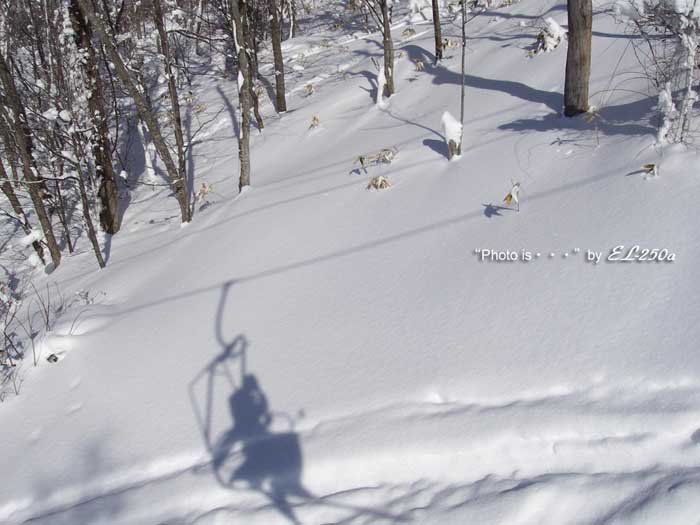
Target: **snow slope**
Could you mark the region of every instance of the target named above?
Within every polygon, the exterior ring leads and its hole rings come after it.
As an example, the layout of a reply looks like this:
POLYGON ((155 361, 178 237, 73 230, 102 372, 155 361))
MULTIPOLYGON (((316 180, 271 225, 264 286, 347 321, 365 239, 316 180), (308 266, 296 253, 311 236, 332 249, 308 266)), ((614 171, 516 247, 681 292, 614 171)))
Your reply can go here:
MULTIPOLYGON (((238 197, 234 83, 213 76, 200 78, 196 98, 203 111, 190 116, 195 186, 206 181, 214 187, 188 227, 179 227, 176 201, 163 189, 134 190, 121 233, 107 241, 108 267, 99 272, 87 247, 37 284, 56 283, 66 298, 87 290, 95 303, 72 302, 41 342, 39 366, 23 363, 21 393, 1 403, 0 523, 246 524, 695 523, 700 512, 700 330, 700 287, 697 283, 699 161, 694 151, 668 150, 661 159, 654 147, 656 98, 643 96, 629 35, 605 12, 594 18, 592 100, 601 115, 591 123, 561 118, 565 45, 530 60, 526 52, 548 16, 566 26, 565 1, 524 0, 510 7, 488 10, 470 22, 464 150, 460 160, 448 163, 440 121, 444 111, 459 115, 459 49, 449 49, 444 64, 432 66, 432 28, 428 22, 415 23, 416 37, 400 37, 410 18, 404 5, 395 23, 397 93, 381 108, 375 105, 376 74, 370 58, 382 56, 378 34, 330 33, 321 16, 307 21, 301 37, 287 43, 291 111, 280 117, 266 104, 266 129, 253 139, 253 186, 238 197), (634 244, 675 252, 671 263, 589 263, 585 254, 634 244), (354 158, 387 147, 399 148, 394 162, 361 171, 354 158), (481 249, 531 251, 532 261, 481 262, 481 249), (512 180, 522 184, 520 213, 501 207, 512 180), (649 180, 637 171, 644 162, 660 162, 660 176, 649 180), (380 191, 366 190, 369 178, 386 175, 393 187, 380 191), (272 415, 269 427, 261 422, 263 393, 272 415), (414 71, 415 59, 425 60, 425 71, 414 71), (51 352, 62 357, 57 364, 44 361, 51 352), (314 115, 322 125, 308 129, 314 115)), ((456 40, 459 24, 444 20, 445 36, 456 40)))

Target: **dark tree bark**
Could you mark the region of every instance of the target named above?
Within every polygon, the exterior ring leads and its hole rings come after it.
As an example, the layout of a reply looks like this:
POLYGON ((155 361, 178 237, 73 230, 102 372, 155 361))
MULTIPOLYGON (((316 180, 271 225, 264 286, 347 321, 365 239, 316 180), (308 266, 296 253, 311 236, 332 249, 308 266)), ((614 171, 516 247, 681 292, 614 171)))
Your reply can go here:
POLYGON ((89 202, 82 172, 79 165, 78 167, 78 180, 83 216, 87 230, 88 237, 90 241, 99 266, 104 269, 105 263, 97 238, 95 229, 91 218, 89 202))
POLYGON ((391 20, 389 12, 387 0, 380 0, 381 15, 382 23, 383 46, 384 56, 384 71, 386 83, 384 96, 389 97, 395 94, 393 72, 394 59, 393 44, 391 34, 391 20))
POLYGON ((174 162, 169 149, 163 137, 157 120, 150 108, 145 97, 137 87, 113 42, 102 23, 92 9, 90 0, 77 0, 84 16, 89 20, 94 31, 100 40, 107 54, 114 65, 119 78, 127 89, 135 104, 140 119, 146 126, 159 156, 165 165, 167 173, 180 208, 182 222, 187 224, 191 219, 191 213, 188 200, 186 181, 178 175, 178 170, 174 162))
POLYGON ((436 63, 443 59, 443 52, 441 30, 441 26, 439 9, 438 0, 432 0, 433 25, 434 25, 435 53, 435 61, 436 63))
POLYGON ((78 4, 77 0, 72 0, 70 8, 71 23, 75 34, 75 41, 78 48, 84 53, 83 69, 87 81, 88 101, 88 109, 94 130, 91 139, 91 147, 95 163, 96 174, 99 184, 97 193, 101 203, 100 220, 101 227, 106 233, 113 234, 117 233, 120 228, 119 220, 117 184, 112 162, 111 145, 109 137, 108 114, 104 100, 104 90, 99 69, 97 54, 92 41, 92 31, 89 23, 83 15, 78 4))
POLYGON ((297 25, 297 15, 296 0, 288 0, 290 8, 290 38, 296 37, 297 25))
POLYGON ((58 267, 61 260, 61 253, 54 234, 52 225, 43 200, 40 189, 43 183, 38 174, 33 153, 33 146, 31 133, 20 97, 4 56, 0 52, 0 81, 4 89, 5 101, 12 111, 12 119, 11 124, 14 128, 15 134, 15 140, 21 158, 23 177, 28 187, 28 191, 38 217, 54 266, 58 267))
MULTIPOLYGON (((25 234, 28 235, 32 232, 32 228, 27 216, 23 209, 19 200, 9 179, 1 158, 0 159, 0 188, 8 200, 25 234)), ((40 259, 45 265, 44 251, 39 241, 34 241, 32 245, 40 259)))
POLYGON ((244 0, 230 0, 230 4, 234 45, 237 53, 238 65, 238 90, 241 119, 238 141, 239 145, 239 159, 240 163, 239 190, 250 185, 250 120, 251 104, 250 67, 249 58, 244 44, 247 40, 248 23, 245 15, 246 5, 244 0))
POLYGON ((590 70, 591 64, 592 18, 592 0, 568 0, 567 4, 568 14, 568 44, 565 83, 565 115, 570 117, 587 112, 589 108, 588 99, 590 70))
POLYGON ((454 152, 452 147, 448 147, 448 156, 450 160, 455 155, 461 155, 464 132, 465 95, 466 62, 466 0, 462 0, 461 5, 461 30, 462 38, 461 61, 461 91, 460 114, 460 121, 461 127, 459 143, 454 148, 454 152))
POLYGON ((275 73, 276 103, 276 109, 279 114, 287 111, 285 87, 284 65, 281 45, 282 37, 278 10, 277 5, 277 0, 268 0, 270 19, 270 28, 273 52, 275 73))
POLYGON ((163 16, 160 0, 153 0, 153 8, 154 20, 159 34, 160 40, 161 52, 165 58, 165 62, 164 66, 166 75, 168 79, 169 95, 171 103, 171 115, 177 149, 178 163, 178 176, 180 180, 187 181, 187 172, 184 141, 180 108, 175 75, 172 68, 172 59, 167 34, 164 27, 163 16))

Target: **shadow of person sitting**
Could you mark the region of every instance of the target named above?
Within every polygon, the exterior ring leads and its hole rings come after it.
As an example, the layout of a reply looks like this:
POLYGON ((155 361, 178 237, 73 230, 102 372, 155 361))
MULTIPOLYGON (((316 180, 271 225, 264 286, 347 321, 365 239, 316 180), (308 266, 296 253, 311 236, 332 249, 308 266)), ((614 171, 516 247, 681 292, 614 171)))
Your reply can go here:
POLYGON ((383 510, 349 504, 337 500, 331 494, 320 498, 308 491, 302 484, 303 460, 301 437, 295 430, 295 418, 286 413, 270 410, 268 400, 256 376, 247 370, 249 343, 243 333, 228 339, 225 332, 226 306, 235 283, 230 281, 223 284, 216 313, 215 332, 221 351, 201 369, 188 384, 188 392, 194 414, 211 461, 207 466, 207 474, 211 470, 220 486, 233 490, 243 489, 257 492, 265 496, 278 511, 296 525, 302 525, 295 512, 295 508, 305 505, 325 506, 348 511, 348 521, 365 517, 375 517, 395 523, 409 521, 408 517, 393 514, 383 510), (231 425, 219 426, 226 421, 226 407, 231 416, 231 425))
POLYGON ((229 398, 229 406, 233 422, 232 428, 223 435, 213 449, 213 467, 220 482, 224 485, 233 488, 242 482, 247 487, 266 495, 281 513, 295 523, 299 523, 289 501, 290 495, 306 499, 315 497, 301 483, 302 466, 302 455, 298 435, 293 431, 277 433, 270 430, 274 415, 269 410, 267 399, 254 374, 245 374, 242 383, 229 398))

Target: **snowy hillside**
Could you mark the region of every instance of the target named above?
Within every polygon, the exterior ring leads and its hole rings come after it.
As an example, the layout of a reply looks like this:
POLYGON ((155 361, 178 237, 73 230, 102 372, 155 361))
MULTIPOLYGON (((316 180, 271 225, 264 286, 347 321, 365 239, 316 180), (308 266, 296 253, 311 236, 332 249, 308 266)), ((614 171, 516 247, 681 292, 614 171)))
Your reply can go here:
MULTIPOLYGON (((547 17, 566 28, 566 1, 524 0, 484 11, 469 22, 463 153, 449 163, 441 121, 444 111, 459 116, 460 48, 447 48, 445 61, 434 66, 432 23, 402 4, 394 13, 397 94, 377 106, 375 58, 381 58, 381 37, 354 27, 329 28, 341 3, 304 18, 299 36, 284 43, 289 112, 279 117, 264 95, 265 131, 253 134, 251 187, 238 196, 235 106, 237 83, 212 73, 195 77, 191 160, 197 189, 204 181, 212 186, 187 227, 180 227, 177 203, 167 189, 143 186, 133 189, 120 233, 104 241, 107 268, 98 271, 86 240, 53 274, 34 273, 35 286, 59 290, 66 303, 50 332, 40 337, 38 366, 22 361, 20 395, 8 394, 0 405, 0 523, 79 524, 447 524, 697 523, 700 510, 700 286, 698 282, 700 160, 693 149, 656 149, 657 98, 640 75, 630 36, 603 4, 595 5, 591 92, 597 115, 591 119, 562 117, 566 43, 530 59, 527 55, 547 17), (617 245, 666 250, 676 255, 673 262, 606 262, 617 245), (394 161, 362 169, 356 158, 394 147, 394 161), (521 184, 519 212, 501 202, 515 181, 521 184), (385 190, 367 190, 370 179, 381 174, 392 184, 385 190), (650 161, 660 165, 658 177, 647 177, 639 168, 650 161), (492 252, 515 252, 519 260, 498 262, 492 252), (591 251, 603 254, 598 264, 588 260, 591 251)), ((459 22, 445 12, 442 36, 458 42, 459 22)), ((271 57, 263 53, 261 72, 273 76, 271 57)))

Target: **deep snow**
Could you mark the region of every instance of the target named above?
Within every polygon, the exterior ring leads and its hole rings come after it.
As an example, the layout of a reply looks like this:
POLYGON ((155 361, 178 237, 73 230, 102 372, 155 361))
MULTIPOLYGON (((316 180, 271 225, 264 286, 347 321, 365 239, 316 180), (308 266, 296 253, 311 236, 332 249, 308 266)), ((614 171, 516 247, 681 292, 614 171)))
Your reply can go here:
MULTIPOLYGON (((87 243, 51 275, 35 275, 38 286, 56 282, 65 298, 87 290, 95 303, 73 302, 41 342, 39 366, 23 362, 21 393, 0 403, 0 471, 0 523, 248 524, 693 523, 700 512, 700 394, 698 243, 698 158, 694 151, 670 149, 661 158, 655 148, 657 94, 643 95, 629 36, 600 5, 594 20, 592 99, 600 116, 591 122, 560 117, 566 45, 531 59, 526 54, 547 17, 566 27, 565 1, 524 0, 512 6, 488 10, 469 23, 465 144, 460 161, 448 163, 440 119, 444 111, 459 115, 459 48, 450 48, 442 65, 433 66, 431 23, 415 21, 416 36, 400 37, 411 16, 400 10, 395 23, 397 94, 376 107, 376 72, 370 58, 381 57, 381 39, 358 29, 331 33, 321 16, 307 21, 301 36, 285 44, 291 111, 280 117, 265 103, 266 129, 253 138, 253 186, 238 197, 234 81, 201 76, 189 121, 195 136, 191 164, 197 189, 205 180, 212 188, 188 227, 179 227, 176 201, 162 187, 134 189, 120 234, 106 241, 107 269, 98 272, 87 243), (634 244, 673 251, 677 260, 667 263, 590 263, 585 254, 634 244), (390 147, 399 148, 394 162, 360 170, 356 157, 390 147), (531 252, 532 261, 481 262, 483 250, 531 252), (521 182, 521 212, 507 209, 501 201, 514 181, 521 182), (392 182, 387 190, 366 191, 368 179, 381 174, 392 182), (646 179, 639 169, 644 162, 660 163, 660 177, 646 179), (262 392, 272 413, 269 428, 259 417, 266 412, 262 392), (51 352, 62 357, 58 363, 45 362, 51 352), (424 60, 425 71, 415 71, 415 59, 424 60)), ((444 20, 445 37, 457 40, 458 24, 444 20)))

